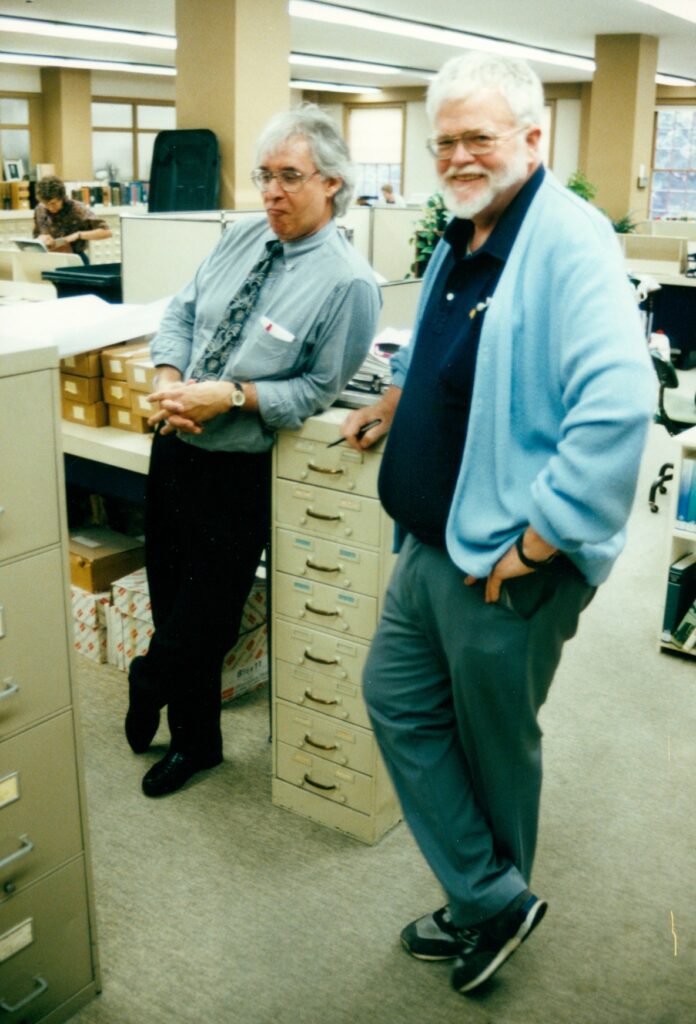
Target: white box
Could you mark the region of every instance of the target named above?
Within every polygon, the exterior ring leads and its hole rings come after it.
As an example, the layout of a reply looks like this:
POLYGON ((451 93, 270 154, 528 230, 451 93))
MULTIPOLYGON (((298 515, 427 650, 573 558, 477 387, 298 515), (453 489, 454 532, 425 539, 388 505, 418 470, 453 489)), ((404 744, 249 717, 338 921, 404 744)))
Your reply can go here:
POLYGON ((107 663, 123 671, 126 669, 124 654, 123 629, 123 617, 118 609, 110 605, 106 610, 107 632, 107 663))
POLYGON ((106 612, 111 600, 109 592, 92 593, 71 583, 71 599, 73 619, 91 628, 106 627, 106 612))
POLYGON ((88 626, 84 623, 73 619, 73 648, 80 654, 99 664, 107 662, 107 630, 104 626, 93 628, 88 626))
POLYGON ((261 687, 268 681, 268 665, 267 624, 263 623, 247 633, 242 634, 235 645, 224 658, 221 679, 221 698, 224 703, 261 687))
POLYGON ((112 591, 113 605, 124 615, 130 616, 151 623, 152 616, 146 572, 144 567, 115 581, 112 585, 112 591))

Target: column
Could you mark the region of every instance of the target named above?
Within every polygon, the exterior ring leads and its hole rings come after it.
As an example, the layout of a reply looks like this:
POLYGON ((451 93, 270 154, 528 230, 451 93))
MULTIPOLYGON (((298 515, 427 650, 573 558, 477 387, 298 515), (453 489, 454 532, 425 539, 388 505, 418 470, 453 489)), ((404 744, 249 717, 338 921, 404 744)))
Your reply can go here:
POLYGON ((91 75, 89 71, 60 68, 41 68, 41 83, 43 103, 44 151, 44 162, 53 163, 57 175, 66 180, 91 180, 93 176, 91 122, 91 75))
POLYGON ((649 206, 649 190, 638 186, 638 179, 641 167, 647 176, 651 164, 658 44, 657 37, 641 35, 601 35, 596 37, 595 53, 596 69, 592 86, 586 171, 588 179, 598 187, 595 203, 607 211, 613 220, 630 213, 634 220, 647 219, 649 206))
POLYGON ((287 0, 176 0, 177 63, 176 100, 177 127, 181 129, 208 128, 218 136, 221 158, 220 207, 225 208, 260 208, 262 204, 258 193, 250 182, 250 173, 253 168, 255 141, 266 121, 275 113, 287 110, 290 104, 289 76, 290 28, 287 0))

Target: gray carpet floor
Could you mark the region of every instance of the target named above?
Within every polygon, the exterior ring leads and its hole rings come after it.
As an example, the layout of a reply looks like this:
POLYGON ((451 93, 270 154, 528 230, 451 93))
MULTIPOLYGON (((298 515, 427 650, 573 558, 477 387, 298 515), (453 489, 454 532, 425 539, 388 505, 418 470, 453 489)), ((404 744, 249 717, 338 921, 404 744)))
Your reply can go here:
POLYGON ((668 549, 669 519, 666 498, 658 516, 647 511, 647 486, 670 443, 663 430, 654 427, 647 452, 627 550, 584 617, 578 636, 568 647, 543 714, 545 765, 542 826, 533 886, 551 905, 542 926, 486 987, 467 999, 450 990, 448 965, 415 962, 401 950, 397 936, 404 923, 442 904, 442 895, 403 823, 371 848, 270 805, 271 762, 266 693, 258 692, 229 705, 223 713, 226 762, 177 794, 156 802, 140 794, 140 776, 164 751, 164 729, 151 753, 136 758, 129 750, 121 732, 127 697, 124 674, 77 659, 104 993, 73 1017, 76 1024, 447 1024, 690 1024, 696 1020, 696 663, 657 651, 668 549))

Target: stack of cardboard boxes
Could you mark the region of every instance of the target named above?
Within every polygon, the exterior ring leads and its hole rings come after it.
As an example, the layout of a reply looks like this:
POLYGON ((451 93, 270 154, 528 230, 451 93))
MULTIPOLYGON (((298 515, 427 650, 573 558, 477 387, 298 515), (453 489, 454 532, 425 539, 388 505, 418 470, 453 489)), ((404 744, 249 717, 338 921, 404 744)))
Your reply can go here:
POLYGON ((149 356, 148 343, 143 339, 63 359, 61 363, 62 418, 94 427, 110 426, 138 433, 148 433, 150 429, 146 421, 152 410, 145 397, 152 391, 155 371, 149 356))

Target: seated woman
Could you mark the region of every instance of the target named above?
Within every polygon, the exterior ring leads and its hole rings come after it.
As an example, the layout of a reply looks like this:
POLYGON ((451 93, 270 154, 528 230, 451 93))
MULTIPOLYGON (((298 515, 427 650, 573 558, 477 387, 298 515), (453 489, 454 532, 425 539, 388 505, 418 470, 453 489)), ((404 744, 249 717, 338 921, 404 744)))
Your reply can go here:
POLYGON ((65 186, 62 180, 55 176, 48 176, 37 182, 36 193, 39 200, 35 209, 33 235, 46 245, 51 252, 77 253, 86 265, 90 261, 86 251, 89 240, 110 238, 112 233, 103 219, 98 218, 89 206, 79 201, 66 198, 65 186))

